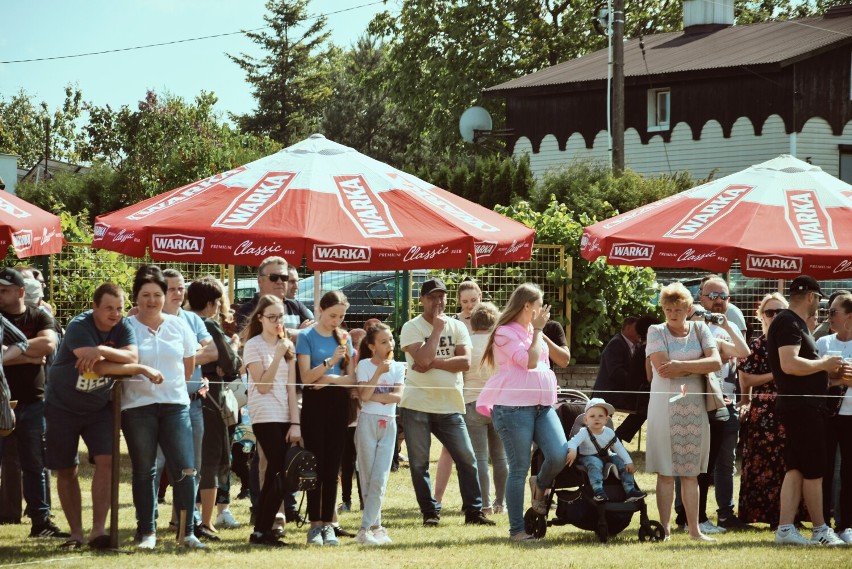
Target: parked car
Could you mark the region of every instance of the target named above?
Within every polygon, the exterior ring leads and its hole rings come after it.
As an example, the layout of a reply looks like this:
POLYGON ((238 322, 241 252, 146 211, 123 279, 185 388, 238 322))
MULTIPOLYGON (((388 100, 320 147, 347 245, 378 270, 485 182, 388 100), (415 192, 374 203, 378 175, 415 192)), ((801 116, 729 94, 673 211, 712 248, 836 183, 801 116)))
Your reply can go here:
MULTIPOLYGON (((392 324, 394 312, 403 307, 406 300, 400 297, 405 272, 399 271, 381 271, 369 272, 347 271, 328 271, 321 274, 320 296, 331 290, 340 290, 345 294, 350 304, 345 321, 347 328, 362 327, 366 320, 373 318, 392 324)), ((314 294, 315 278, 313 275, 301 280, 296 298, 313 310, 314 306, 314 294)), ((423 270, 410 271, 411 285, 411 297, 413 301, 418 298, 420 287, 427 277, 429 271, 423 270)))

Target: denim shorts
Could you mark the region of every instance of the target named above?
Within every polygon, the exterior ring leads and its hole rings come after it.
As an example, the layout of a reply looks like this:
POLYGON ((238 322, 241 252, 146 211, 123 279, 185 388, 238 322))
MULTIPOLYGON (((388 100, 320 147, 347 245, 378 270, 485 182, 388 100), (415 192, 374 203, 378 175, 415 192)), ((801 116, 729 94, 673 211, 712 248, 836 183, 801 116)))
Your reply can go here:
POLYGON ((89 412, 83 415, 72 413, 46 402, 44 411, 46 422, 46 447, 45 464, 48 469, 55 470, 72 468, 79 464, 78 450, 79 440, 82 437, 88 449, 90 463, 94 463, 94 456, 112 455, 113 419, 112 405, 108 404, 101 411, 89 412))

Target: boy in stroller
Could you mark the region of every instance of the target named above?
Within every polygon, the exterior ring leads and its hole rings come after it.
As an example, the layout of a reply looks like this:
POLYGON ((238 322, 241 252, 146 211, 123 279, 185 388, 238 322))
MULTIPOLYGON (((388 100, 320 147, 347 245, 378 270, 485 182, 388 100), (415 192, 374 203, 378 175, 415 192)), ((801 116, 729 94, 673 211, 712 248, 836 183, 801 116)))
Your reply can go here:
POLYGON ((569 451, 568 462, 569 467, 579 457, 579 462, 586 468, 593 494, 593 500, 597 503, 605 503, 608 499, 603 487, 604 470, 611 463, 617 469, 619 478, 626 494, 626 502, 634 502, 644 499, 648 495, 637 488, 633 474, 635 467, 629 454, 611 428, 607 426, 608 419, 614 412, 614 407, 600 398, 593 398, 586 403, 584 417, 585 427, 579 430, 568 442, 569 451))

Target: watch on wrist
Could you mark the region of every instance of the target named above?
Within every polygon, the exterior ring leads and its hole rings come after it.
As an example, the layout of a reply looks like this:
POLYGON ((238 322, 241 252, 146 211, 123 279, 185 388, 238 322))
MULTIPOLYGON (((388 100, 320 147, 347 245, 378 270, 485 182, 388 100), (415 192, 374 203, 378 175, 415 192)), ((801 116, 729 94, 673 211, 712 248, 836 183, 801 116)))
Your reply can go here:
POLYGON ((326 368, 330 368, 331 366, 328 358, 325 358, 322 363, 326 368))

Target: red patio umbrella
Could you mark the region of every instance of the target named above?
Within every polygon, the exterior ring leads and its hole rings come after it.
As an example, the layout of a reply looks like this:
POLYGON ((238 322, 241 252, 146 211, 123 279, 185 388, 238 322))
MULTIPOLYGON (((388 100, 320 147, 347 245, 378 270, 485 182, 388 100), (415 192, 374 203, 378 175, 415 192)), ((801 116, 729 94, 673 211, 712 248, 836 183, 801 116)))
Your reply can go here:
POLYGON ((139 257, 148 249, 153 259, 257 266, 267 256, 278 255, 297 265, 306 257, 310 270, 392 270, 465 267, 470 255, 474 265, 529 260, 535 233, 532 229, 339 144, 315 135, 266 158, 182 187, 97 218, 93 246, 139 257))
POLYGON ((789 278, 806 273, 818 279, 838 279, 852 275, 852 186, 827 174, 820 168, 786 155, 777 158, 586 227, 581 240, 581 255, 590 261, 605 255, 608 264, 678 268, 692 267, 717 272, 727 271, 735 259, 739 259, 743 275, 756 277, 789 278))
POLYGON ((60 252, 65 242, 62 234, 61 221, 59 217, 4 191, 0 191, 0 259, 5 258, 9 246, 12 245, 18 258, 24 258, 42 255, 47 255, 60 252))

